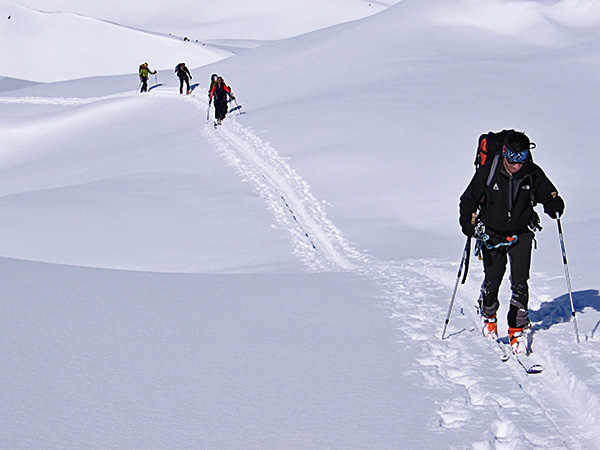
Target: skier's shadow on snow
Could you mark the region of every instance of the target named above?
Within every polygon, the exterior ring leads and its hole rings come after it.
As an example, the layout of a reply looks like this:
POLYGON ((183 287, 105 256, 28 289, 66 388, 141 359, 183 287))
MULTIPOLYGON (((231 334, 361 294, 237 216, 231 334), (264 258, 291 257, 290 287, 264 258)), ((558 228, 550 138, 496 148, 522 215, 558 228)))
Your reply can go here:
POLYGON ((242 111, 241 110, 241 105, 238 105, 228 110, 228 114, 232 115, 232 113, 237 113, 233 115, 241 115, 246 113, 242 111))
MULTIPOLYGON (((556 324, 570 321, 572 316, 571 306, 569 296, 570 295, 566 294, 551 301, 542 303, 539 309, 535 311, 530 310, 529 315, 530 320, 534 323, 533 331, 544 330, 548 329, 556 324)), ((600 294, 598 290, 586 290, 584 291, 573 292, 573 302, 576 313, 581 313, 587 307, 593 308, 597 311, 600 311, 600 294)), ((600 323, 593 329, 600 328, 600 323)))
POLYGON ((161 83, 157 84, 156 84, 148 88, 148 91, 150 91, 158 87, 163 86, 163 84, 161 83))

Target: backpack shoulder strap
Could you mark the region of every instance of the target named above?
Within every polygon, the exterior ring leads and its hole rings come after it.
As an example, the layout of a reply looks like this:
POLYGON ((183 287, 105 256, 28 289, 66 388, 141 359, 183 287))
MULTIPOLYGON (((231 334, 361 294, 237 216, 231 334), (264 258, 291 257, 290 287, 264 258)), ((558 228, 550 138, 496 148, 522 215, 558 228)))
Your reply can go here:
POLYGON ((500 156, 501 155, 495 155, 495 156, 491 164, 490 172, 487 179, 486 183, 486 187, 490 185, 493 177, 495 173, 498 163, 500 156))

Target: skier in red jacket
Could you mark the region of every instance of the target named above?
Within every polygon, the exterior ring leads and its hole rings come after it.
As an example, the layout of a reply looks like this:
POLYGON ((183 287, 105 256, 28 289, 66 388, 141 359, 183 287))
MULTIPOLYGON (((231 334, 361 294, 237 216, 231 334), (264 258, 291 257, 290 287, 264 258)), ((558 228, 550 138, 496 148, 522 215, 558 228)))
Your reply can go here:
POLYGON ((220 125, 227 114, 228 106, 228 95, 231 99, 235 99, 230 87, 226 85, 222 77, 219 76, 216 81, 211 90, 209 96, 210 99, 209 104, 214 100, 216 125, 220 125))

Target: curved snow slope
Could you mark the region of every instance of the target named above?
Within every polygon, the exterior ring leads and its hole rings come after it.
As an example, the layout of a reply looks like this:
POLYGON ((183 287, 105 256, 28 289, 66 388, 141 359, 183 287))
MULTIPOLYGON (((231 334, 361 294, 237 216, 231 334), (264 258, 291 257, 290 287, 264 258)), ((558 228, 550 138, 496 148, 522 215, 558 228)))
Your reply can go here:
MULTIPOLYGON (((173 74, 161 73, 148 94, 135 94, 136 77, 102 77, 18 88, 15 82, 0 96, 0 248, 3 256, 111 268, 201 274, 145 273, 0 260, 4 276, 1 324, 7 356, 0 377, 11 396, 0 405, 0 433, 9 446, 132 447, 172 446, 302 448, 367 448, 579 449, 600 447, 598 240, 589 236, 600 220, 597 171, 600 156, 591 146, 600 140, 598 28, 591 26, 598 2, 529 2, 533 17, 501 15, 524 2, 457 1, 449 11, 446 1, 406 0, 379 15, 264 46, 194 71, 194 79, 206 84, 212 71, 224 74, 246 114, 230 117, 217 129, 209 122, 205 86, 196 86, 192 96, 179 96, 173 74), (533 155, 559 187, 567 205, 564 222, 581 343, 575 344, 555 223, 544 216, 533 263, 530 299, 534 354, 545 366, 544 373, 528 377, 513 359, 504 363, 481 336, 474 306, 482 280, 481 265, 473 259, 467 284, 460 286, 445 339, 440 338, 464 242, 455 217, 458 198, 471 176, 475 141, 481 132, 504 127, 522 128, 539 144, 533 155), (496 15, 503 31, 516 19, 530 27, 503 35, 483 28, 471 17, 496 15), (570 5, 569 23, 547 21, 548 13, 570 5), (466 18, 470 26, 439 22, 466 18)), ((509 289, 506 282, 501 289, 500 331, 505 336, 509 289)))
POLYGON ((129 73, 137 74, 139 64, 148 61, 151 69, 172 69, 179 61, 185 61, 189 67, 197 67, 231 56, 229 52, 195 42, 185 42, 178 38, 154 34, 87 17, 62 12, 44 13, 20 6, 5 0, 0 0, 0 14, 2 25, 0 29, 0 75, 32 81, 49 82, 103 75, 112 75, 129 73))
POLYGON ((400 0, 329 0, 325 2, 318 0, 263 0, 257 1, 233 0, 217 3, 210 0, 182 0, 175 5, 170 3, 109 0, 98 2, 82 2, 75 0, 20 0, 20 4, 44 11, 66 11, 106 20, 143 29, 186 36, 193 40, 218 39, 275 40, 289 37, 375 14, 400 0))
POLYGON ((574 28, 597 27, 600 22, 600 6, 598 2, 586 0, 561 0, 552 2, 534 1, 516 1, 495 0, 463 3, 459 12, 453 4, 441 2, 434 15, 435 22, 444 25, 475 28, 487 33, 492 33, 501 36, 519 36, 526 41, 541 43, 545 42, 558 43, 557 28, 563 27, 574 28))
MULTIPOLYGON (((590 27, 599 3, 573 2, 568 26, 556 23, 552 32, 561 39, 533 43, 528 39, 536 32, 500 36, 471 27, 440 23, 439 17, 454 22, 495 13, 507 24, 510 20, 499 12, 516 8, 519 2, 457 2, 453 10, 445 2, 431 0, 426 2, 404 1, 376 16, 263 46, 193 72, 195 81, 206 82, 213 70, 224 74, 251 113, 243 118, 249 129, 269 130, 261 139, 282 155, 294 157, 292 167, 314 191, 318 202, 329 202, 328 215, 349 240, 384 258, 423 256, 423 251, 445 255, 457 250, 456 202, 472 172, 472 148, 480 132, 509 126, 526 130, 539 145, 536 156, 567 200, 571 244, 583 249, 589 245, 581 230, 587 229, 596 217, 581 195, 593 181, 594 153, 586 156, 590 164, 563 167, 561 155, 566 147, 579 152, 595 139, 590 135, 596 122, 595 82, 597 27, 590 27)), ((36 97, 27 104, 6 105, 5 142, 36 156, 41 141, 45 152, 70 150, 77 156, 81 140, 88 146, 131 150, 148 141, 150 152, 163 156, 164 148, 172 148, 173 136, 185 143, 185 151, 193 156, 212 146, 198 130, 206 115, 203 85, 194 92, 199 104, 184 111, 164 99, 104 98, 111 93, 131 90, 139 83, 134 75, 113 81, 106 77, 27 88, 6 95, 36 97), (60 130, 60 145, 54 150, 44 131, 60 130), (42 96, 54 97, 56 105, 44 106, 42 96), (28 132, 18 135, 11 123, 28 128, 28 132), (77 95, 90 104, 68 103, 77 95), (21 136, 38 134, 38 140, 21 140, 21 136)), ((531 3, 528 8, 538 12, 531 26, 547 23, 545 16, 558 16, 567 3, 563 1, 550 6, 543 2, 531 3)), ((173 95, 176 79, 170 69, 150 81, 158 86, 150 92, 152 98, 165 87, 173 95)), ((541 233, 540 254, 551 259, 556 245, 552 233, 541 233)), ((593 269, 582 261, 576 272, 591 273, 593 269)), ((87 252, 81 263, 88 266, 95 252, 87 252)), ((131 252, 126 261, 134 261, 136 252, 131 252)), ((543 216, 543 225, 555 226, 543 216)))
POLYGON ((195 97, 181 97, 176 87, 156 90, 147 96, 132 92, 97 98, 20 97, 1 101, 10 102, 12 114, 21 115, 20 119, 2 128, 4 146, 0 156, 0 171, 6 175, 2 181, 2 197, 0 201, 13 218, 13 226, 5 227, 3 255, 17 258, 77 265, 130 269, 186 272, 267 270, 285 271, 298 265, 289 248, 288 239, 281 239, 281 232, 271 230, 271 218, 249 185, 240 183, 236 174, 222 160, 216 159, 209 143, 204 143, 200 130, 205 123, 206 104, 195 97), (34 115, 40 108, 47 110, 43 116, 34 115))

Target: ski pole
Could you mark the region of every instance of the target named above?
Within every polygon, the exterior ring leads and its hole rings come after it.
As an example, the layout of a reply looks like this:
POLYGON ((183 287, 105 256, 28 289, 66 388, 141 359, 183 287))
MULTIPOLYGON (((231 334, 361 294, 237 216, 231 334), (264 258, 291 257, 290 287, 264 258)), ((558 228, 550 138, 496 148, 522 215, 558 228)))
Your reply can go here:
POLYGON ((206 121, 208 124, 210 111, 211 104, 211 100, 209 100, 209 102, 207 110, 207 116, 206 121))
POLYGON ((457 277, 454 288, 446 318, 442 335, 441 339, 443 340, 445 336, 446 331, 449 321, 452 309, 456 294, 458 286, 461 276, 462 270, 466 260, 469 253, 471 241, 471 237, 467 237, 466 244, 463 252, 461 261, 459 267, 457 277))
POLYGON ((557 221, 559 237, 561 248, 564 267, 566 282, 570 301, 571 311, 574 323, 574 328, 576 336, 576 341, 579 345, 580 342, 577 323, 571 286, 569 274, 568 267, 566 252, 565 248, 562 228, 560 218, 560 214, 557 213, 557 221))

